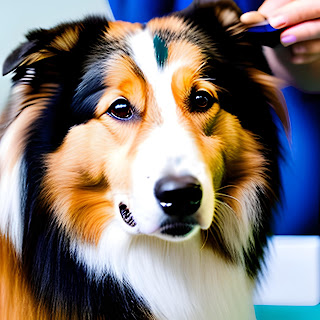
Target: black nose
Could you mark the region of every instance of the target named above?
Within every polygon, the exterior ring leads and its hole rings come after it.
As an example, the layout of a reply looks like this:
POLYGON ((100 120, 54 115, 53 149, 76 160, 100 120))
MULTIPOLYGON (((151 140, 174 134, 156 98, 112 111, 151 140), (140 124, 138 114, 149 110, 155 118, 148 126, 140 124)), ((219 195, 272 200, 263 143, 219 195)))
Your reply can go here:
POLYGON ((156 183, 155 190, 155 195, 158 200, 160 205, 165 213, 171 216, 177 216, 182 217, 191 215, 196 212, 199 208, 201 204, 202 194, 202 190, 200 182, 192 176, 187 175, 178 177, 176 176, 169 176, 161 179, 156 183))

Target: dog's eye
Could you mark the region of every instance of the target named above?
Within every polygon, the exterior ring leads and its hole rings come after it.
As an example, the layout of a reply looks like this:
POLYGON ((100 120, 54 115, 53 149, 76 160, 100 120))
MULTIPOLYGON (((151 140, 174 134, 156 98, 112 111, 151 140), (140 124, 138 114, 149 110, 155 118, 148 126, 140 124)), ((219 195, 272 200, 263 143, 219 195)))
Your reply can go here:
POLYGON ((129 101, 124 98, 119 98, 113 102, 107 111, 107 115, 108 114, 113 117, 120 120, 129 120, 132 118, 133 114, 133 108, 129 102, 129 101))
POLYGON ((190 101, 192 111, 205 111, 211 107, 217 100, 217 99, 208 92, 204 90, 197 90, 199 91, 195 91, 191 94, 190 101))

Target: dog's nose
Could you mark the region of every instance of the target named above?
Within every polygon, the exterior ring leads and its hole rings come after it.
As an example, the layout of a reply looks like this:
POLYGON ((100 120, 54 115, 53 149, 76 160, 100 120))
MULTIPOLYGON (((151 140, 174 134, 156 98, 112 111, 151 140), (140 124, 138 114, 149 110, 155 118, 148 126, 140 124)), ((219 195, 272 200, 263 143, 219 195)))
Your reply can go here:
POLYGON ((185 217, 191 215, 196 212, 199 208, 201 204, 202 194, 202 190, 200 182, 194 177, 189 175, 184 176, 168 176, 161 179, 156 183, 154 192, 156 197, 158 200, 160 205, 165 213, 171 216, 185 217))

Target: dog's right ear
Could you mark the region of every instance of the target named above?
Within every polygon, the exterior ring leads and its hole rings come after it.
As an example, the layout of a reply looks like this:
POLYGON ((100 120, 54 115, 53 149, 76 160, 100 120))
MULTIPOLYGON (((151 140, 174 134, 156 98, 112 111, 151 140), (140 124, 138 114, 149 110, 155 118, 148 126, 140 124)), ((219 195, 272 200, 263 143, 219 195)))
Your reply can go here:
POLYGON ((22 66, 30 66, 44 59, 64 53, 72 50, 78 41, 80 32, 79 24, 65 24, 48 30, 42 29, 31 31, 26 37, 29 41, 22 44, 13 51, 6 59, 3 66, 3 76, 17 69, 22 66))
POLYGON ((35 51, 37 46, 37 41, 29 41, 31 42, 26 42, 22 44, 13 51, 6 59, 3 65, 3 75, 6 75, 17 68, 24 61, 27 56, 35 51))
POLYGON ((96 41, 108 25, 108 21, 103 17, 89 17, 81 21, 61 24, 51 29, 40 29, 32 31, 26 35, 28 41, 22 44, 9 55, 5 61, 3 67, 3 76, 22 67, 32 67, 39 62, 48 58, 57 56, 66 58, 70 60, 69 63, 73 62, 72 56, 75 51, 90 47, 92 41, 96 41))

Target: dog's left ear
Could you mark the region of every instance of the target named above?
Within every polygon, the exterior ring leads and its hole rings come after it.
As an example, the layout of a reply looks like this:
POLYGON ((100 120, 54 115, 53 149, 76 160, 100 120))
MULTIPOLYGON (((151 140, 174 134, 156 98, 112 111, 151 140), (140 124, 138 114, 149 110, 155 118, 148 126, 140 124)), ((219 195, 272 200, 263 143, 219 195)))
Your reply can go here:
POLYGON ((247 42, 245 35, 246 35, 246 28, 240 21, 241 11, 234 1, 228 0, 194 0, 187 9, 174 13, 177 15, 188 21, 199 29, 206 33, 211 42, 219 48, 219 54, 227 61, 236 65, 243 65, 243 64, 251 61, 254 66, 259 65, 259 68, 264 71, 270 71, 261 52, 260 46, 251 46, 243 45, 244 42, 247 42), (255 51, 260 51, 260 53, 256 54, 255 51))

